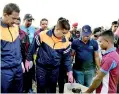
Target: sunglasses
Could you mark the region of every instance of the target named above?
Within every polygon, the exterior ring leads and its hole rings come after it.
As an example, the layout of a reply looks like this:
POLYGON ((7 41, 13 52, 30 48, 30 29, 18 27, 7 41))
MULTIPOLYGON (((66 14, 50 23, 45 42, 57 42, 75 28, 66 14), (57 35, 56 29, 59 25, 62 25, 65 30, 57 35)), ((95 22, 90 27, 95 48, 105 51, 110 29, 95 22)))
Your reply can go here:
POLYGON ((115 26, 113 27, 117 27, 119 26, 115 26))
POLYGON ((32 19, 30 19, 26 21, 31 22, 32 22, 32 19))

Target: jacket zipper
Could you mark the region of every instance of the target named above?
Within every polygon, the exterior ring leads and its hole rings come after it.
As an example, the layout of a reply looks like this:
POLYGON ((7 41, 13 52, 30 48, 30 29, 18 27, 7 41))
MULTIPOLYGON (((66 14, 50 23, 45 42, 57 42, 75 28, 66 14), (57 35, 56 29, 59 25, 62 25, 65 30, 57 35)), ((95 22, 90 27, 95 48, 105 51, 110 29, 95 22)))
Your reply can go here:
POLYGON ((53 48, 54 49, 56 43, 54 43, 53 48))
POLYGON ((10 31, 9 27, 8 26, 8 30, 11 36, 12 40, 13 43, 13 37, 11 32, 10 31))

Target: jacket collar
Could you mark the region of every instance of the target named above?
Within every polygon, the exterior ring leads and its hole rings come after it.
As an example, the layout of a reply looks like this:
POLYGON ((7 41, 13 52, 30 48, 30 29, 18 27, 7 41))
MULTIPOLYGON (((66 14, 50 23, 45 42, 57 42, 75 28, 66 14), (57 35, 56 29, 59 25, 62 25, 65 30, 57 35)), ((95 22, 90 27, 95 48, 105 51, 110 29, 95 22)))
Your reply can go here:
MULTIPOLYGON (((52 29, 48 31, 47 34, 49 37, 52 37, 54 30, 52 29)), ((66 37, 62 38, 62 42, 66 42, 66 38, 64 38, 66 37)))

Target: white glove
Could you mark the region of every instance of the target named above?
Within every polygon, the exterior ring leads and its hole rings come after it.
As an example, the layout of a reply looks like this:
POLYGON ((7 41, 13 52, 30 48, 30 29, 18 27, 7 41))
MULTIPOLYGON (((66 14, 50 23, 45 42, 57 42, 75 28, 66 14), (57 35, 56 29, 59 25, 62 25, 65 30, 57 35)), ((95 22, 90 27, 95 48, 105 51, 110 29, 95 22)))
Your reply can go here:
POLYGON ((22 67, 23 73, 25 73, 25 68, 23 62, 21 63, 22 67))
POLYGON ((31 69, 33 67, 33 63, 34 62, 30 61, 30 65, 29 69, 31 69))

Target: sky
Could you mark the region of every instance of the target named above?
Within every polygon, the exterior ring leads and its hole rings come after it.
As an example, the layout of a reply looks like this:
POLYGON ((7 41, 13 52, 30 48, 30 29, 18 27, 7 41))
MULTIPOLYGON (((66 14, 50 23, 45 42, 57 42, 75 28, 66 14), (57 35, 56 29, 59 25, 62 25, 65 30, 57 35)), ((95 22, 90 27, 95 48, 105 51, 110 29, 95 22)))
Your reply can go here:
POLYGON ((91 26, 92 28, 100 26, 109 27, 110 27, 112 21, 114 21, 118 19, 119 17, 119 0, 0 0, 0 16, 2 16, 2 12, 5 5, 9 3, 15 3, 19 6, 21 11, 20 14, 20 16, 23 20, 24 15, 27 13, 28 13, 32 14, 35 19, 33 23, 34 26, 38 26, 39 28, 40 20, 43 18, 47 18, 49 21, 49 27, 51 27, 56 24, 56 22, 59 17, 63 17, 67 18, 70 22, 70 24, 75 23, 73 22, 78 22, 79 24, 79 28, 87 24, 91 26))

